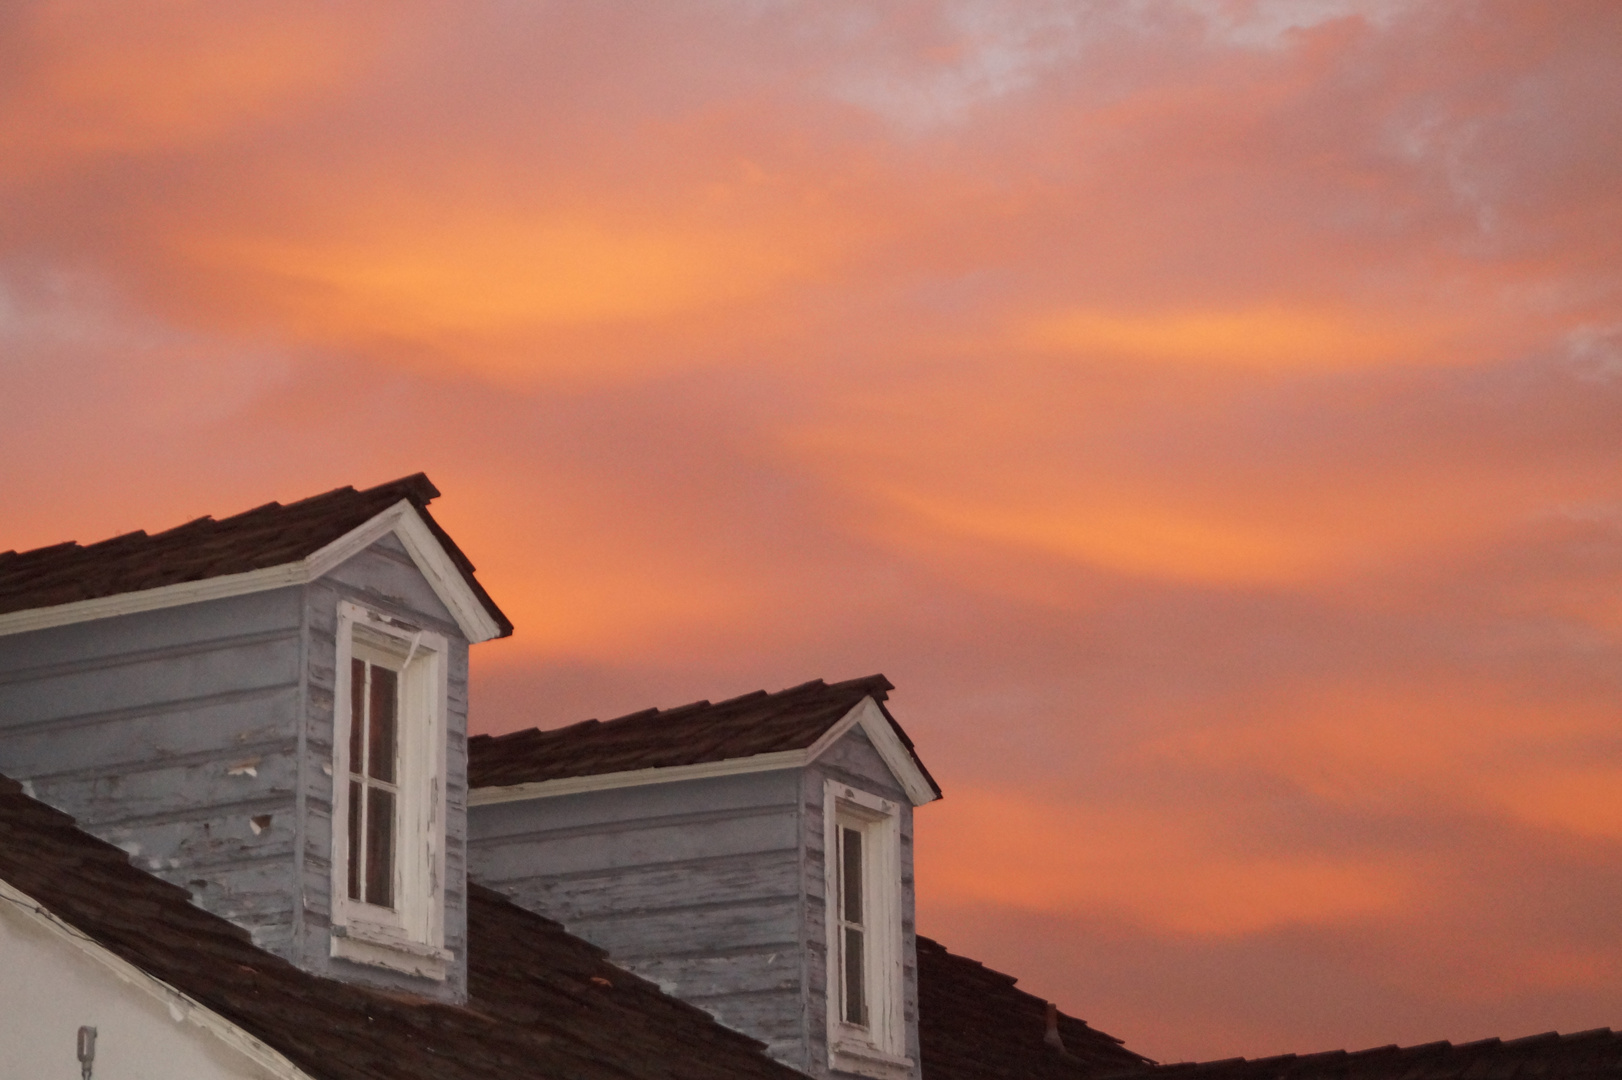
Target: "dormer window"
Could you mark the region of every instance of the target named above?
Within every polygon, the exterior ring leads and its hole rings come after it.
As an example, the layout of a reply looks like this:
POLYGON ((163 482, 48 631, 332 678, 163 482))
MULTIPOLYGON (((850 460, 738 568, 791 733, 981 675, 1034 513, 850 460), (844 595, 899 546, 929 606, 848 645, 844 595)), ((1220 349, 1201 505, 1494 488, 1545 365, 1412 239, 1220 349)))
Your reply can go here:
POLYGON ((913 1062, 906 1057, 903 988, 902 897, 899 804, 832 780, 826 784, 825 837, 827 858, 829 1051, 831 1069, 888 1080, 909 1076, 913 1062))
POLYGON ((838 898, 840 993, 842 1017, 845 1023, 862 1028, 869 1027, 866 984, 867 957, 866 926, 864 918, 865 884, 863 842, 864 829, 847 821, 840 821, 837 826, 839 883, 838 898))
POLYGON ((447 642, 436 633, 347 601, 339 606, 335 721, 334 744, 334 810, 333 853, 332 956, 444 979, 451 954, 444 949, 443 893, 445 833, 444 776, 447 642))
POLYGON ((350 666, 350 699, 347 894, 349 899, 393 910, 396 824, 399 801, 398 776, 399 669, 399 659, 356 640, 350 666))

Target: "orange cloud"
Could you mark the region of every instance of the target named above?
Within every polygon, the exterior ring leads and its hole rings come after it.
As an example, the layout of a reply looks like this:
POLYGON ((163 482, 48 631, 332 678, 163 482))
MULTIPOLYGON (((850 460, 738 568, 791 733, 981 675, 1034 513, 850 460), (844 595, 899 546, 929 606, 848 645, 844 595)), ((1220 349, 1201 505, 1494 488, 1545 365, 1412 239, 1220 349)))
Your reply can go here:
POLYGON ((287 318, 328 336, 389 337, 428 343, 454 334, 503 339, 549 327, 662 319, 755 296, 792 277, 814 272, 829 256, 823 245, 777 230, 709 229, 655 221, 642 226, 601 213, 570 215, 521 213, 496 219, 454 210, 450 221, 421 207, 396 215, 397 225, 376 235, 320 237, 309 241, 204 239, 187 246, 198 261, 263 281, 276 291, 287 318))
POLYGON ((0 102, 0 179, 32 178, 88 159, 169 149, 217 137, 240 125, 265 120, 291 106, 310 104, 356 67, 362 47, 354 17, 320 5, 282 6, 273 11, 253 6, 226 7, 189 0, 103 5, 68 2, 28 5, 19 20, 14 54, 25 59, 12 76, 17 81, 0 102))
POLYGON ((1026 910, 1107 916, 1171 935, 1226 936, 1253 934, 1281 926, 1352 924, 1398 911, 1414 902, 1416 883, 1398 861, 1307 852, 1265 854, 1236 850, 1218 822, 1200 822, 1180 813, 1039 799, 994 789, 957 787, 948 802, 930 810, 929 843, 919 849, 920 877, 940 905, 987 904, 1026 910))
POLYGON ((1360 317, 1298 308, 1276 307, 1239 310, 1178 311, 1149 314, 1128 314, 1076 308, 1030 318, 1015 334, 1028 347, 1100 357, 1120 357, 1151 362, 1227 366, 1264 371, 1319 370, 1463 360, 1455 349, 1439 354, 1439 348, 1452 335, 1443 327, 1387 322, 1385 313, 1373 313, 1360 317))
POLYGON ((1050 985, 1101 1003, 1101 1027, 1138 992, 1145 1052, 1283 1049, 1613 1024, 1622 1004, 1613 936, 1620 823, 1613 752, 1622 582, 1622 378, 1615 360, 1622 120, 1616 0, 1319 4, 1304 28, 1299 3, 1103 5, 1087 19, 1016 5, 915 4, 877 19, 862 5, 559 5, 217 6, 175 2, 13 4, 0 22, 0 488, 11 546, 104 536, 427 469, 447 495, 435 509, 519 627, 515 639, 474 653, 475 725, 493 731, 880 669, 948 800, 919 814, 923 931, 945 906, 972 912, 948 943, 1022 974, 1080 935, 1050 985))
POLYGON ((1323 565, 1331 554, 1318 545, 1237 516, 1206 516, 1175 506, 1145 502, 1110 505, 1109 501, 1040 507, 972 503, 896 489, 875 492, 896 509, 930 527, 982 541, 1027 549, 1124 574, 1221 585, 1278 584, 1297 581, 1323 565))

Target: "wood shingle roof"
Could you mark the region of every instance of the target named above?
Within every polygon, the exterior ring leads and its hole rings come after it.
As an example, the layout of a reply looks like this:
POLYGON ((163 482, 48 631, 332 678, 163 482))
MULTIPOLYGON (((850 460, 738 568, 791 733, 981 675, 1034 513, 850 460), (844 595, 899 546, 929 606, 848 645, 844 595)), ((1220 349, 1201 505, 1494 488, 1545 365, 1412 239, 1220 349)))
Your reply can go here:
POLYGON ((1102 1074, 1143 1070, 1151 1061, 1125 1048, 1121 1040, 1094 1029, 1082 1020, 1054 1011, 1061 1048, 1047 1042, 1047 1002, 1016 987, 1016 979, 968 958, 954 954, 938 943, 921 935, 917 936, 917 959, 921 1064, 925 1080, 1082 1080, 1102 1074))
POLYGON ((1154 1069, 1154 1080, 1614 1080, 1622 1076, 1622 1034, 1603 1028, 1564 1035, 1553 1032, 1509 1040, 1493 1038, 1459 1044, 1442 1041, 1404 1047, 1391 1045, 1356 1051, 1334 1051, 1308 1054, 1163 1065, 1154 1069))
POLYGON ((272 502, 223 519, 203 517, 156 534, 136 531, 87 545, 68 542, 22 552, 0 552, 0 615, 116 596, 298 563, 404 500, 410 502, 504 637, 513 627, 475 577, 473 564, 427 512, 427 505, 440 493, 422 472, 362 490, 344 487, 286 505, 272 502))
POLYGON ((715 703, 702 701, 670 709, 649 709, 607 721, 591 720, 552 730, 529 729, 500 736, 474 736, 469 742, 469 787, 494 787, 639 770, 710 763, 811 747, 865 698, 872 697, 938 798, 940 790, 919 759, 909 738, 882 705, 893 685, 881 674, 829 684, 816 680, 774 693, 759 691, 715 703))

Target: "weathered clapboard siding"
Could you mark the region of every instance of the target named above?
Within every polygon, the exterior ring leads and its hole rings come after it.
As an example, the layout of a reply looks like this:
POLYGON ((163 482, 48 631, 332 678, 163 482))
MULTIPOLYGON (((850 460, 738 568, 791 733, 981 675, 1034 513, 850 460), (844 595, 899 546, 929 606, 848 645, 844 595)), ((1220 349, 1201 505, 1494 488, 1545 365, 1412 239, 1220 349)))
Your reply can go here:
POLYGON ((554 918, 567 922, 601 911, 641 911, 633 903, 633 897, 661 898, 682 892, 699 896, 723 896, 735 901, 762 901, 798 897, 800 880, 797 860, 761 860, 756 852, 691 858, 672 863, 665 862, 553 874, 535 874, 525 863, 526 850, 520 839, 492 850, 479 846, 480 865, 496 875, 515 874, 504 887, 527 893, 554 918))
POLYGON ((608 950, 615 960, 705 1008, 723 1022, 763 1039, 781 1059, 797 1064, 802 980, 797 959, 803 914, 798 871, 800 840, 797 778, 790 772, 769 772, 588 793, 472 808, 469 874, 526 906, 563 922, 570 930, 608 950))
POLYGON ((739 1030, 764 1041, 777 1059, 815 1075, 828 1076, 823 826, 824 781, 832 777, 901 805, 908 1054, 917 1062, 911 807, 901 789, 859 727, 847 734, 810 767, 617 789, 474 807, 470 812, 470 874, 608 950, 615 960, 739 1030))
POLYGON ((89 830, 130 852, 133 863, 190 889, 204 906, 250 929, 262 945, 288 956, 295 893, 287 886, 298 842, 294 798, 301 770, 297 732, 297 697, 303 649, 301 589, 286 589, 0 637, 0 771, 28 782, 37 796, 75 816, 89 830))
POLYGON ((198 904, 251 930, 258 944, 311 970, 453 999, 465 995, 465 829, 467 645, 454 621, 398 542, 389 535, 309 586, 289 588, 0 637, 0 771, 29 783, 35 795, 77 817, 83 827, 131 852, 134 863, 189 889, 198 904), (448 639, 446 943, 459 960, 445 985, 330 958, 334 697, 338 600, 349 598, 439 632, 448 639))

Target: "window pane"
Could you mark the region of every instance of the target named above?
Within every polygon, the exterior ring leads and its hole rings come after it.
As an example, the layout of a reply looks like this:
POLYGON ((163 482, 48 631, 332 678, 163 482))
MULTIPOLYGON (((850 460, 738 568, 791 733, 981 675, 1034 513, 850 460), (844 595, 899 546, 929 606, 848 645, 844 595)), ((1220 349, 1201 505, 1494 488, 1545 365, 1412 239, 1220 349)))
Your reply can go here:
POLYGON ((865 969, 862 930, 847 927, 844 932, 844 1019, 850 1024, 867 1025, 865 993, 865 969))
POLYGON ((395 797, 392 792, 368 786, 366 790, 367 802, 366 830, 365 899, 366 903, 393 908, 393 876, 395 797))
POLYGON ((392 783, 395 779, 397 708, 397 672, 373 665, 371 671, 370 720, 368 738, 368 777, 392 783))
POLYGON ((349 771, 358 775, 362 770, 362 739, 365 711, 365 690, 367 666, 363 660, 353 659, 351 666, 351 713, 349 733, 349 771))
POLYGON ((349 898, 357 900, 361 898, 360 883, 361 879, 360 868, 362 864, 363 855, 361 822, 362 818, 362 794, 361 785, 355 781, 350 781, 349 786, 348 813, 348 847, 347 890, 349 898))
POLYGON ((842 828, 842 890, 843 920, 859 924, 863 922, 862 839, 862 833, 857 829, 842 828))

